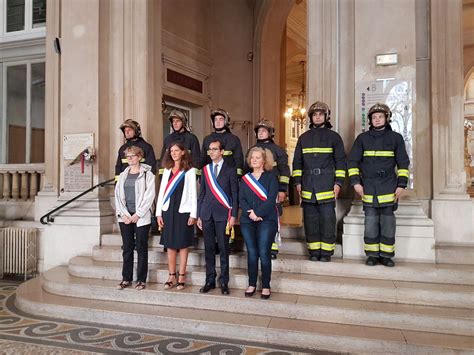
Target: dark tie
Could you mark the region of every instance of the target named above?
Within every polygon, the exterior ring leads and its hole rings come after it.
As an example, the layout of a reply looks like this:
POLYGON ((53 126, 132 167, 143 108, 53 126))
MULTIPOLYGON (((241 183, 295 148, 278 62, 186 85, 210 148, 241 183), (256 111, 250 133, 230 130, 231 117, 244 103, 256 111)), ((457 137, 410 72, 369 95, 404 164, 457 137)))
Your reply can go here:
POLYGON ((217 179, 218 173, 218 164, 214 164, 214 175, 217 179))

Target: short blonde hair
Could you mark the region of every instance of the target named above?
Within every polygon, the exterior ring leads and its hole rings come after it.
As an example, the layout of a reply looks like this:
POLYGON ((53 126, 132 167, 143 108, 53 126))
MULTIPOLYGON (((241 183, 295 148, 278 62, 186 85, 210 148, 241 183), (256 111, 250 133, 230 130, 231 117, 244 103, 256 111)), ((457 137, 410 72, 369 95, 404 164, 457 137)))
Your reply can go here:
POLYGON ((263 158, 264 162, 264 170, 267 171, 271 171, 273 168, 274 160, 272 152, 268 149, 256 146, 255 146, 248 151, 246 159, 247 163, 247 164, 250 168, 251 164, 250 165, 252 154, 257 152, 261 154, 263 158))
POLYGON ((141 148, 137 146, 129 146, 123 151, 126 156, 128 152, 136 155, 142 158, 144 157, 144 153, 142 149, 143 148, 141 148))

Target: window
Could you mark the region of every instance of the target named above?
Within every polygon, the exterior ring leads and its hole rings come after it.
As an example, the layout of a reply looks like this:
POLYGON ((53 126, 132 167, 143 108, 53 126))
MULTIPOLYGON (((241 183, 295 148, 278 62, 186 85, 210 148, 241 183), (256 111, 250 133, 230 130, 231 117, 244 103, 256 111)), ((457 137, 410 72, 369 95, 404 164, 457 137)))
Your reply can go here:
POLYGON ((45 61, 32 60, 24 62, 3 63, 2 76, 2 86, 4 90, 0 104, 2 108, 1 132, 1 142, 0 151, 1 163, 39 163, 44 162, 44 132, 45 72, 45 61))
POLYGON ((7 41, 41 37, 45 37, 46 15, 46 0, 4 0, 0 2, 0 41, 3 42, 7 41))

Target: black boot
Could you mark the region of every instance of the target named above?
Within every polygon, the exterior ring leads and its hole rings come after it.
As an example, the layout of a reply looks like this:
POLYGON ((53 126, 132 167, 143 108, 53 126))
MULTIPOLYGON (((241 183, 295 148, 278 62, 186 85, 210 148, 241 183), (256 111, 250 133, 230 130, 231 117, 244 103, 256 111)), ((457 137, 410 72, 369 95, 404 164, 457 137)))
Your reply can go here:
POLYGON ((395 264, 391 258, 380 257, 381 261, 381 262, 384 266, 389 267, 394 267, 395 265, 395 264))
POLYGON ((366 261, 366 265, 370 266, 374 266, 378 264, 379 259, 373 256, 369 256, 366 261))

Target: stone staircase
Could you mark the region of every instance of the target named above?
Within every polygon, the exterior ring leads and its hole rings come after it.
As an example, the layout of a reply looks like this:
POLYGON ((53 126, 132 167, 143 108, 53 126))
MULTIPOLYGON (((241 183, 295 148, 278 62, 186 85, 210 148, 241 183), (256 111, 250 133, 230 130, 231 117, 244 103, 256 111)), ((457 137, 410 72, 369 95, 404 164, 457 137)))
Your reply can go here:
POLYGON ((244 297, 247 280, 245 252, 231 255, 230 296, 222 296, 218 288, 207 294, 200 294, 199 289, 205 279, 204 255, 201 242, 191 250, 188 259, 187 286, 184 290, 163 290, 163 283, 167 278, 166 256, 158 242, 159 236, 151 237, 149 243, 149 282, 146 290, 138 291, 132 289, 116 290, 115 286, 121 278, 121 238, 119 234, 104 234, 99 245, 93 248, 91 256, 78 256, 71 259, 68 266, 56 267, 19 287, 15 301, 19 308, 30 313, 105 324, 126 324, 131 327, 153 329, 297 347, 312 350, 328 350, 355 353, 474 353, 474 267, 467 265, 440 265, 398 262, 396 268, 366 267, 362 261, 341 259, 341 247, 336 250, 336 256, 332 263, 310 262, 307 257, 301 227, 282 226, 283 243, 278 259, 273 261, 272 296, 267 302, 256 295, 250 299, 244 297))

